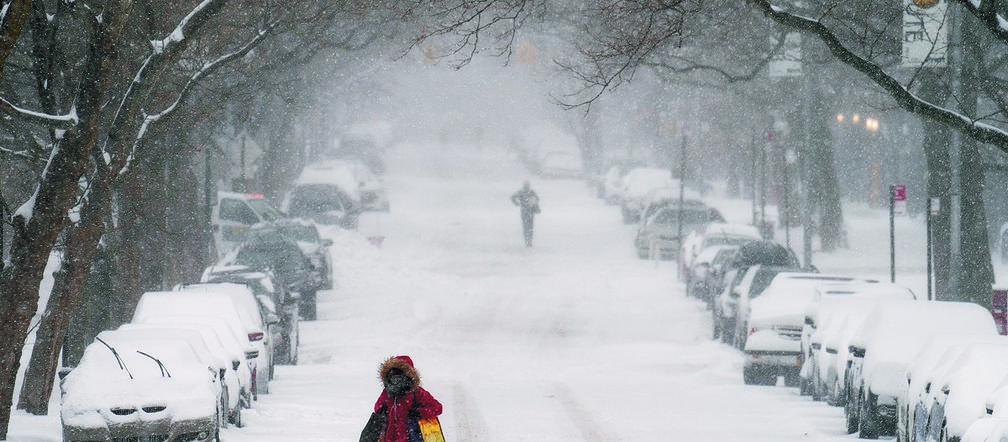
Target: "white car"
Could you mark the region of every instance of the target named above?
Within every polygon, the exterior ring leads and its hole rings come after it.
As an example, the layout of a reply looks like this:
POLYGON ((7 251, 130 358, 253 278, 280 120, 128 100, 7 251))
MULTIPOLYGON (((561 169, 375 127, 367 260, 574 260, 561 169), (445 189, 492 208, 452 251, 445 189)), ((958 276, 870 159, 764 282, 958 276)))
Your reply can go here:
POLYGON ((621 191, 622 197, 621 206, 623 222, 629 224, 641 221, 643 212, 653 190, 661 188, 677 187, 676 181, 672 177, 671 172, 667 169, 639 167, 632 169, 623 177, 621 191))
POLYGON ((849 299, 866 299, 870 300, 889 299, 916 300, 916 295, 908 288, 894 283, 871 281, 873 282, 854 282, 822 284, 816 287, 812 301, 807 305, 802 333, 802 351, 804 363, 800 375, 800 393, 804 395, 811 395, 816 392, 814 388, 821 392, 821 384, 813 383, 812 379, 817 368, 816 361, 812 357, 811 338, 818 326, 820 317, 829 316, 829 309, 836 308, 836 304, 827 301, 835 300, 842 302, 849 299))
POLYGON ((849 394, 845 412, 848 419, 848 431, 856 425, 859 436, 868 438, 896 434, 898 401, 907 399, 901 397, 906 381, 906 371, 912 359, 933 336, 949 333, 960 333, 997 336, 997 328, 989 311, 975 304, 963 302, 913 301, 880 301, 850 342, 851 362, 846 381, 849 394))
POLYGON ((1003 338, 996 343, 989 342, 968 344, 946 373, 932 381, 931 396, 933 400, 928 415, 928 440, 958 440, 975 421, 986 417, 986 404, 988 396, 1005 380, 1008 373, 1008 338, 1003 338))
POLYGON ((142 324, 126 323, 115 331, 134 336, 138 339, 153 341, 169 339, 174 340, 183 339, 190 343, 216 369, 225 388, 222 406, 227 415, 222 417, 221 424, 230 423, 240 427, 243 423, 241 417, 242 409, 251 408, 251 372, 243 354, 227 346, 217 332, 207 326, 179 324, 142 324))
POLYGON ((147 292, 142 295, 135 310, 132 323, 164 323, 187 317, 200 318, 226 326, 231 329, 233 334, 245 347, 246 358, 251 359, 252 373, 253 397, 266 392, 268 388, 270 355, 265 355, 266 347, 262 341, 267 336, 264 330, 248 326, 233 301, 227 296, 208 296, 198 293, 189 293, 177 292, 147 292))
POLYGON ((258 300, 254 292, 247 285, 234 283, 219 282, 215 283, 183 284, 176 287, 174 291, 208 297, 222 297, 231 301, 236 307, 248 338, 257 348, 260 353, 257 362, 257 366, 264 365, 267 373, 266 382, 257 377, 259 383, 256 387, 257 393, 269 393, 268 380, 272 380, 274 371, 272 329, 279 321, 279 317, 272 311, 258 300))
POLYGON ((777 274, 766 289, 757 298, 740 297, 738 301, 738 316, 736 320, 736 335, 745 353, 743 372, 747 384, 775 384, 778 376, 784 376, 786 386, 798 386, 803 357, 801 340, 806 308, 816 298, 816 287, 823 283, 851 282, 861 280, 850 276, 794 272, 783 272, 777 274))
POLYGON ((735 223, 712 222, 700 230, 693 232, 684 240, 679 259, 680 276, 689 281, 689 270, 693 265, 700 252, 708 248, 716 246, 729 246, 738 247, 751 241, 757 241, 762 239, 759 231, 755 226, 735 223))
POLYGON ((971 344, 984 342, 989 343, 1003 342, 1004 338, 1000 336, 965 334, 945 334, 931 338, 911 360, 906 371, 906 380, 897 411, 897 437, 907 441, 923 441, 927 435, 928 417, 933 401, 932 390, 938 388, 933 385, 934 380, 943 376, 956 362, 959 357, 971 344))
POLYGON ((219 402, 221 388, 216 370, 207 364, 186 340, 133 340, 120 334, 102 333, 85 350, 79 364, 62 379, 61 416, 64 442, 103 440, 181 440, 199 442, 210 442, 218 439, 221 412, 219 402))
POLYGON ((253 193, 242 193, 219 191, 217 195, 217 200, 212 210, 211 221, 218 258, 222 257, 235 248, 244 240, 250 228, 256 224, 273 222, 285 218, 284 214, 265 199, 265 195, 253 193))
POLYGON ((1000 442, 1008 440, 1008 418, 1000 417, 985 417, 974 422, 969 428, 963 436, 960 442, 1000 442))

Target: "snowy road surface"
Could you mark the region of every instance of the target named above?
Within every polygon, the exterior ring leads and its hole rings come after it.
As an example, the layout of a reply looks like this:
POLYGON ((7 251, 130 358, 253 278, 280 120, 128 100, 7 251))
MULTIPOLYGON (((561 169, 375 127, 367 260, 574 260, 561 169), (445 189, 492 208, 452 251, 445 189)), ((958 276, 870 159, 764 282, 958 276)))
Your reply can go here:
POLYGON ((386 237, 380 250, 356 236, 334 231, 337 290, 320 295, 319 321, 303 324, 301 366, 278 368, 275 388, 248 417, 248 428, 224 432, 225 441, 310 440, 355 441, 380 390, 376 375, 378 363, 392 354, 411 354, 427 388, 446 405, 441 422, 449 441, 772 441, 845 439, 841 411, 798 396, 795 389, 743 386, 740 353, 710 341, 708 315, 699 303, 684 296, 672 264, 638 261, 631 246, 633 228, 621 224, 618 209, 601 203, 580 180, 532 181, 542 200, 543 212, 536 220, 535 248, 523 247, 518 212, 507 199, 528 175, 507 152, 405 145, 391 154, 389 182, 392 213, 362 220, 361 232, 386 237))
MULTIPOLYGON (((381 248, 372 247, 360 234, 329 229, 323 233, 334 239, 335 290, 319 293, 319 321, 302 323, 300 365, 277 367, 273 390, 245 414, 246 428, 223 430, 223 441, 356 441, 380 389, 376 368, 385 357, 410 354, 423 377, 423 385, 446 406, 441 421, 448 441, 811 441, 850 440, 843 430, 842 411, 800 396, 792 388, 743 386, 740 353, 710 340, 709 316, 700 303, 685 296, 671 262, 654 263, 636 259, 631 243, 634 229, 621 223, 618 208, 604 205, 581 180, 531 180, 542 201, 542 213, 536 220, 535 248, 524 248, 518 212, 508 199, 528 175, 506 151, 405 144, 390 153, 388 182, 392 212, 361 220, 361 233, 386 237, 381 248)), ((11 440, 59 440, 58 411, 46 419, 15 415, 11 440)), ((747 221, 746 204, 719 206, 730 221, 747 221)))

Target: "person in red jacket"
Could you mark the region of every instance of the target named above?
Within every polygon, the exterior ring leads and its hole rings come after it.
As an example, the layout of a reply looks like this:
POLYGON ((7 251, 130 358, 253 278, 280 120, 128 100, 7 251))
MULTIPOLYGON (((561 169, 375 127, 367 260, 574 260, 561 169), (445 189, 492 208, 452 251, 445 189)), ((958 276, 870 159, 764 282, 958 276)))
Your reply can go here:
MULTIPOLYGON (((384 387, 374 407, 376 412, 385 411, 387 417, 385 430, 381 441, 386 442, 411 442, 410 433, 410 421, 418 419, 429 419, 440 415, 443 410, 442 404, 433 397, 430 393, 420 386, 420 377, 410 357, 405 355, 399 355, 386 360, 380 365, 379 375, 384 387)), ((420 435, 415 435, 413 440, 417 440, 420 435)))

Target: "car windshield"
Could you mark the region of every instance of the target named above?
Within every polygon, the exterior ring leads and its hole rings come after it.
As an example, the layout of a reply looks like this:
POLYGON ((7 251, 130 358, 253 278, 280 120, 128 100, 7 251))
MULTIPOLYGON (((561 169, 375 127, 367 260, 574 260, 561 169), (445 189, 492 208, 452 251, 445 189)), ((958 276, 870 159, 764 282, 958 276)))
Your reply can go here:
POLYGON ((319 184, 304 184, 295 188, 290 198, 288 210, 291 216, 311 216, 331 211, 344 211, 346 206, 346 198, 344 194, 337 185, 319 184))
POLYGON ((281 231, 290 238, 298 241, 315 243, 319 242, 319 237, 318 230, 314 227, 310 225, 286 225, 281 227, 281 231))
POLYGON ((702 210, 693 210, 689 209, 685 210, 666 209, 659 212, 652 217, 651 224, 664 225, 677 225, 681 219, 684 226, 691 225, 697 225, 706 222, 707 218, 707 212, 702 210))

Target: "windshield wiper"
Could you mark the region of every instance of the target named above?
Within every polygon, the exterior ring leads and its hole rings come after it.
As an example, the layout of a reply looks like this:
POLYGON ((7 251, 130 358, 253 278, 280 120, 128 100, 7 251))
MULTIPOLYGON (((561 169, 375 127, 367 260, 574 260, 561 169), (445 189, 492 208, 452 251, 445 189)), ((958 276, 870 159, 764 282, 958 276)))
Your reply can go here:
POLYGON ((151 355, 137 349, 137 353, 152 359, 157 363, 161 371, 162 377, 166 377, 171 378, 172 377, 170 373, 163 363, 157 358, 151 355))
POLYGON ((117 351, 110 345, 99 337, 96 337, 96 340, 106 346, 112 353, 115 357, 119 365, 120 369, 126 371, 130 378, 130 379, 134 379, 131 373, 126 365, 119 355, 117 351))

